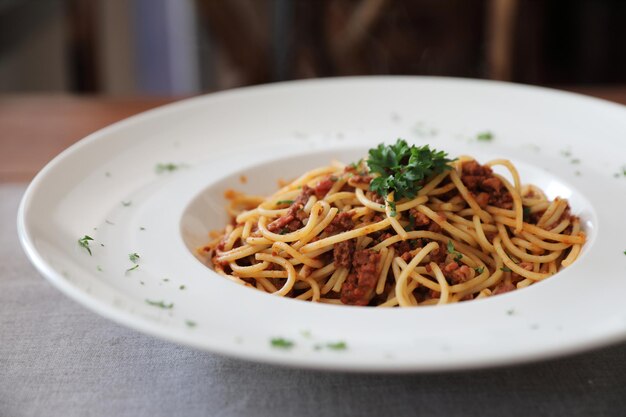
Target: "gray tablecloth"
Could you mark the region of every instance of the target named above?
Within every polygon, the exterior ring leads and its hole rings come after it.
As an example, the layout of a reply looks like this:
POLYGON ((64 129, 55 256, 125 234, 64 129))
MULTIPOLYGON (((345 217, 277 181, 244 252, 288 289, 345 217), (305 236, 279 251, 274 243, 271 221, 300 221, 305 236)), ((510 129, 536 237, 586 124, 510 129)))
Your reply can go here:
POLYGON ((426 415, 434 416, 626 416, 626 344, 572 357, 530 365, 460 373, 401 375, 361 375, 304 371, 256 364, 226 358, 154 339, 107 321, 73 302, 51 287, 28 262, 18 243, 15 224, 17 206, 24 189, 24 185, 0 185, 0 416, 134 416, 340 416, 426 415))

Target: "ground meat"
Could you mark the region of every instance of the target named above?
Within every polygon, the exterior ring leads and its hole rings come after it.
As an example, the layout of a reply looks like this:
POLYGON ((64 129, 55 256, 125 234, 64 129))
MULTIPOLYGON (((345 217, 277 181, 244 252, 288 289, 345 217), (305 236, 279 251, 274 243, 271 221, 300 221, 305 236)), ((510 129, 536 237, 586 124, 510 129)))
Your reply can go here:
POLYGON ((445 263, 446 258, 448 254, 446 248, 441 244, 440 243, 439 247, 433 250, 429 253, 430 259, 433 263, 434 262, 438 264, 442 264, 445 263))
POLYGON ((374 295, 374 291, 377 281, 377 267, 380 260, 380 253, 368 249, 355 252, 352 263, 353 267, 352 271, 348 276, 341 289, 341 300, 343 304, 364 306, 368 304, 374 295))
POLYGON ((514 285, 510 283, 504 283, 504 282, 497 285, 492 294, 495 295, 501 294, 512 291, 516 289, 515 285, 514 285))
POLYGON ((376 193, 369 191, 368 190, 365 194, 366 198, 376 203, 383 205, 385 205, 385 199, 381 196, 376 193))
POLYGON ((354 228, 354 220, 353 222, 352 217, 349 213, 343 212, 337 214, 333 219, 329 225, 324 230, 330 235, 335 234, 341 232, 350 230, 354 228))
POLYGON ((480 192, 478 195, 474 196, 476 201, 481 208, 485 208, 488 204, 489 202, 490 196, 488 193, 484 192, 480 192))
POLYGON ((464 282, 468 280, 471 276, 471 272, 470 268, 466 265, 459 265, 455 260, 446 264, 439 265, 444 275, 452 284, 456 284, 464 282))
POLYGON ((411 248, 411 244, 407 241, 400 241, 395 243, 391 246, 394 248, 396 256, 403 256, 405 253, 410 252, 411 248))
MULTIPOLYGON (((427 216, 416 209, 412 208, 409 212, 414 221, 414 230, 426 230, 437 233, 441 233, 441 227, 437 223, 433 221, 427 216)), ((445 219, 445 215, 441 214, 442 219, 445 219)))
POLYGON ((348 183, 351 185, 369 185, 372 179, 372 176, 368 175, 353 175, 353 176, 349 178, 348 183))
POLYGON ((302 224, 300 220, 296 218, 294 214, 289 212, 284 215, 270 223, 266 228, 271 232, 276 233, 280 233, 286 231, 287 225, 294 226, 298 224, 302 224))
POLYGON ((305 213, 303 218, 302 215, 302 209, 308 201, 310 196, 314 194, 315 190, 305 185, 300 194, 294 201, 289 208, 286 214, 275 220, 268 225, 267 228, 270 232, 277 233, 288 232, 292 232, 302 227, 302 219, 308 217, 305 213))
POLYGON ((354 253, 355 249, 355 241, 352 239, 346 241, 340 242, 335 244, 333 248, 333 257, 334 263, 337 268, 341 267, 345 267, 349 268, 351 266, 354 253))
POLYGON ((314 189, 315 194, 318 199, 322 199, 328 192, 332 187, 334 183, 330 178, 331 177, 327 177, 326 179, 320 180, 314 189))
POLYGON ((473 195, 479 205, 484 207, 489 204, 502 208, 509 209, 513 208, 512 197, 501 181, 493 175, 493 171, 490 167, 481 165, 474 161, 470 161, 463 164, 461 179, 464 184, 473 195))

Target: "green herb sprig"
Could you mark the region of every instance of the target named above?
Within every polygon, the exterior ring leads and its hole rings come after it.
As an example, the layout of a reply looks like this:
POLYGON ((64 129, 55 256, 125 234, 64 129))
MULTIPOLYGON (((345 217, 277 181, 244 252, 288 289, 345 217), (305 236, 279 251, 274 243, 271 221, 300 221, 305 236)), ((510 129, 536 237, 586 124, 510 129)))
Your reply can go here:
POLYGON ((290 349, 294 346, 294 342, 290 340, 283 338, 272 338, 270 341, 270 345, 275 348, 286 349, 290 349))
POLYGON ((79 239, 78 238, 78 243, 82 248, 86 249, 90 256, 92 256, 92 252, 89 246, 89 241, 91 241, 95 240, 91 237, 87 235, 85 235, 85 236, 79 239))
POLYGON ((447 164, 453 160, 447 158, 447 154, 442 151, 431 150, 428 145, 418 147, 414 145, 409 146, 405 140, 399 138, 394 145, 387 145, 381 144, 369 150, 367 164, 371 173, 380 174, 370 182, 370 190, 385 198, 389 193, 394 192, 394 200, 398 201, 404 198, 413 198, 422 187, 421 182, 430 177, 452 168, 447 164))
POLYGON ((164 309, 172 309, 174 305, 173 303, 168 303, 170 304, 165 303, 163 300, 155 301, 147 299, 146 298, 146 303, 152 306, 158 307, 164 309))

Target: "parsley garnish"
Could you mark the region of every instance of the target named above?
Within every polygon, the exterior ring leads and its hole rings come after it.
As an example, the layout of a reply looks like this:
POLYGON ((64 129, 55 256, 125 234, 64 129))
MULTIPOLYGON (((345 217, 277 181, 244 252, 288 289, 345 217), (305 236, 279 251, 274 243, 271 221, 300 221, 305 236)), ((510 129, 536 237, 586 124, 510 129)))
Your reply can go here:
POLYGON ((114 225, 116 224, 108 220, 105 220, 105 223, 110 225, 114 225))
POLYGON ((144 231, 147 229, 144 227, 140 227, 139 229, 140 231, 144 231))
POLYGON ((173 303, 166 304, 163 300, 158 301, 154 301, 147 299, 146 298, 146 303, 152 306, 158 307, 164 309, 172 309, 174 305, 173 303))
POLYGON ((126 270, 126 272, 130 272, 138 268, 139 268, 139 264, 137 264, 132 267, 126 270))
POLYGON ((478 134, 477 133, 476 139, 480 141, 492 141, 494 137, 493 133, 489 131, 485 131, 478 134))
POLYGON ((286 228, 281 229, 279 233, 280 235, 284 235, 290 233, 289 229, 285 227, 286 228))
POLYGON ((197 324, 197 323, 191 320, 185 320, 185 324, 189 327, 191 328, 196 326, 197 324))
POLYGON ((463 256, 460 252, 456 251, 454 245, 450 239, 447 244, 447 252, 453 255, 456 262, 461 260, 463 256))
POLYGON ((514 309, 510 309, 506 311, 506 314, 510 316, 514 315, 515 314, 515 310, 514 309))
POLYGON ((446 158, 447 154, 442 151, 431 150, 428 145, 418 147, 414 145, 409 146, 405 140, 399 138, 394 145, 379 144, 378 147, 370 149, 367 162, 370 172, 380 174, 370 182, 370 190, 383 197, 387 196, 390 192, 394 192, 394 199, 398 201, 404 198, 413 198, 422 187, 419 183, 432 176, 451 168, 448 164, 451 160, 446 158))
POLYGON ((623 253, 624 253, 625 256, 626 254, 626 250, 625 249, 623 253))
POLYGON ((85 235, 85 236, 77 240, 79 245, 87 250, 90 256, 92 256, 92 254, 91 250, 89 246, 89 241, 93 241, 94 239, 91 237, 87 235, 85 235))
POLYGON ((505 266, 501 268, 501 271, 506 272, 511 272, 513 271, 509 268, 505 266))
POLYGON ((270 341, 271 346, 275 348, 288 349, 292 348, 294 346, 294 342, 283 338, 272 338, 270 341))
POLYGON ((340 342, 328 343, 327 342, 326 347, 333 350, 343 350, 347 349, 347 345, 346 342, 342 341, 338 341, 340 342))
POLYGON ((127 207, 131 205, 132 203, 132 201, 122 201, 121 204, 125 207, 127 207))
POLYGON ((157 174, 161 174, 167 172, 172 172, 178 170, 182 165, 171 163, 159 163, 155 166, 155 170, 157 174))
POLYGON ((128 255, 130 256, 129 257, 130 261, 136 264, 140 258, 140 256, 136 253, 132 253, 128 255))
POLYGON ((478 268, 474 268, 475 272, 479 275, 483 273, 484 271, 484 267, 476 267, 478 268))
POLYGON ((575 158, 570 161, 573 164, 578 164, 582 161, 579 160, 581 159, 575 158))
POLYGON ((294 200, 280 200, 276 202, 276 205, 289 204, 289 205, 293 204, 294 200))
POLYGON ((99 265, 97 265, 96 268, 98 271, 102 272, 103 270, 101 266, 99 265))
POLYGON ((185 285, 180 285, 179 288, 179 290, 184 290, 186 288, 185 285))
POLYGON ((397 216, 396 205, 395 201, 393 201, 387 200, 388 205, 389 203, 390 209, 390 215, 393 217, 397 216))

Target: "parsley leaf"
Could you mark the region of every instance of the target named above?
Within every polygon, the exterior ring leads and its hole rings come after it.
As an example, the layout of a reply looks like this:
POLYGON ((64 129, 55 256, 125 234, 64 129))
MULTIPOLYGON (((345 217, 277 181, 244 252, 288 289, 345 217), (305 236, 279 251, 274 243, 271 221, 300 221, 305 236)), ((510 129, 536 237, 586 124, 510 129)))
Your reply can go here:
POLYGON ((390 209, 390 215, 393 217, 397 216, 396 205, 395 201, 393 201, 387 200, 388 205, 389 203, 390 209))
POLYGON ((463 256, 460 252, 456 251, 454 245, 450 239, 447 244, 447 252, 453 255, 456 262, 460 261, 463 257, 463 256))
POLYGON ((91 237, 87 235, 85 235, 85 236, 79 239, 78 240, 78 244, 82 247, 86 249, 90 256, 92 256, 92 254, 91 250, 89 246, 89 241, 92 241, 95 240, 91 237))
POLYGON ((484 267, 481 266, 481 267, 474 268, 475 272, 479 275, 483 273, 484 271, 484 267))
POLYGON ((132 253, 128 255, 130 256, 129 257, 130 261, 136 264, 140 258, 140 256, 136 253, 132 253))
POLYGON ((347 349, 347 345, 346 342, 342 341, 338 341, 339 342, 330 343, 328 343, 327 342, 326 347, 333 350, 345 350, 347 349))
POLYGON ((276 202, 276 205, 288 204, 290 205, 295 201, 293 200, 280 200, 276 202))
POLYGON ((158 307, 164 309, 172 309, 174 305, 173 303, 166 304, 163 300, 155 301, 147 299, 146 298, 146 303, 152 306, 158 307))
POLYGON ((288 349, 292 348, 294 346, 294 342, 287 339, 281 338, 272 338, 270 341, 271 346, 275 348, 288 349))
POLYGON ((370 190, 385 198, 393 190, 396 202, 404 198, 413 198, 422 187, 421 182, 431 177, 451 168, 448 164, 451 160, 447 158, 447 154, 442 151, 431 150, 428 145, 418 147, 414 145, 409 146, 405 140, 399 138, 394 145, 388 145, 380 144, 375 148, 370 149, 367 162, 370 172, 380 174, 370 182, 370 190))
POLYGON ((182 164, 166 163, 159 163, 155 166, 155 170, 157 174, 161 174, 167 172, 172 172, 177 170, 183 166, 182 164))
POLYGON ((139 269, 139 264, 137 264, 132 267, 126 270, 127 273, 137 269, 138 267, 139 269))
POLYGON ((478 134, 477 133, 476 139, 480 141, 492 141, 494 137, 493 133, 489 131, 485 131, 478 134))
POLYGON ((500 269, 504 272, 511 272, 513 271, 509 268, 505 266, 500 269))

